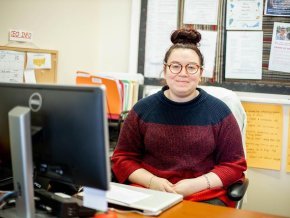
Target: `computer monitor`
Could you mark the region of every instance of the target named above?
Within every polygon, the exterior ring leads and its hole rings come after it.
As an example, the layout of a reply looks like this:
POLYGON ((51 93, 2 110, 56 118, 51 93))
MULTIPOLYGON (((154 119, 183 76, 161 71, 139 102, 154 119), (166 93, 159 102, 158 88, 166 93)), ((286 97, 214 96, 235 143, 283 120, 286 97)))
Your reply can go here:
POLYGON ((22 106, 30 108, 31 114, 31 129, 34 171, 35 175, 48 178, 54 181, 70 184, 92 187, 108 191, 110 178, 110 172, 108 152, 109 144, 107 118, 104 87, 88 86, 77 86, 24 84, 0 83, 0 168, 5 169, 11 169, 10 144, 9 135, 8 116, 8 112, 17 106, 22 106))

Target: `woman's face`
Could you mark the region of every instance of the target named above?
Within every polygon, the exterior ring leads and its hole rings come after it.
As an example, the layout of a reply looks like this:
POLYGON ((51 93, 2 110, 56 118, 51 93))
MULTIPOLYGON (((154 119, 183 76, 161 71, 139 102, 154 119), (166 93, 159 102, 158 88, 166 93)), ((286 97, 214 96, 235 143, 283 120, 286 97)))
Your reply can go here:
POLYGON ((196 52, 190 49, 180 48, 173 50, 168 59, 167 63, 164 67, 164 75, 166 82, 169 87, 170 96, 172 96, 176 99, 190 99, 191 97, 196 95, 196 88, 201 78, 202 73, 202 69, 198 68, 197 73, 193 74, 188 73, 185 66, 189 64, 189 67, 197 65, 200 66, 200 59, 196 52), (168 65, 175 64, 182 64, 182 69, 180 73, 176 74, 171 72, 168 65))

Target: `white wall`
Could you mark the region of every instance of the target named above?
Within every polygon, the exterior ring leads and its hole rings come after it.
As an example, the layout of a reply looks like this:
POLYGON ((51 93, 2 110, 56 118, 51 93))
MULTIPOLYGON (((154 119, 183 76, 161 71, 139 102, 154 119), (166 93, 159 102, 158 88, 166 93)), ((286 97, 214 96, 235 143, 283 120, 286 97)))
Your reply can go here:
POLYGON ((131 8, 132 0, 52 0, 48 1, 42 0, 0 0, 0 45, 7 45, 8 41, 8 33, 9 29, 17 29, 31 31, 33 32, 33 42, 35 46, 44 49, 59 50, 58 68, 57 83, 75 83, 75 71, 80 70, 91 72, 106 72, 110 71, 117 72, 128 72, 130 33, 131 8))

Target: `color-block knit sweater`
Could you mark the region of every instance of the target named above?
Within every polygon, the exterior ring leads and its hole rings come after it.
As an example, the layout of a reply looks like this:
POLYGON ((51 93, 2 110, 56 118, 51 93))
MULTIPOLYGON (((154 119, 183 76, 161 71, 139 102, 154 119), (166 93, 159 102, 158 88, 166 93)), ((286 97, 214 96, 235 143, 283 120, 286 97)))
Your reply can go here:
POLYGON ((238 125, 233 115, 228 107, 220 100, 208 94, 203 89, 198 89, 199 95, 194 99, 188 102, 182 103, 173 102, 165 97, 164 90, 168 87, 163 87, 163 89, 157 93, 142 99, 137 103, 129 113, 125 121, 120 134, 117 146, 112 157, 112 169, 119 182, 123 183, 127 181, 129 175, 139 168, 144 168, 159 177, 165 178, 174 184, 183 179, 190 178, 194 178, 210 172, 217 174, 223 183, 224 188, 207 190, 192 195, 186 198, 195 201, 200 201, 218 197, 222 199, 225 203, 229 203, 225 196, 225 188, 239 179, 243 178, 243 173, 247 168, 243 150, 241 135, 238 125))

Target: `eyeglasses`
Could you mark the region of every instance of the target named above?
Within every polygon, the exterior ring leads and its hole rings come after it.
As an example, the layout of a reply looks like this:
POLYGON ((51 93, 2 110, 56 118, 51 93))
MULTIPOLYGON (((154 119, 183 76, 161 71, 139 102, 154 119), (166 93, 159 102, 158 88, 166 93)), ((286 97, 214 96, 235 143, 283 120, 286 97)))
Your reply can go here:
POLYGON ((195 63, 190 63, 184 66, 180 64, 181 63, 174 63, 170 64, 164 63, 165 66, 168 66, 170 71, 174 74, 178 74, 182 71, 183 67, 185 67, 187 73, 189 74, 193 74, 197 73, 200 68, 202 68, 202 67, 195 63))

